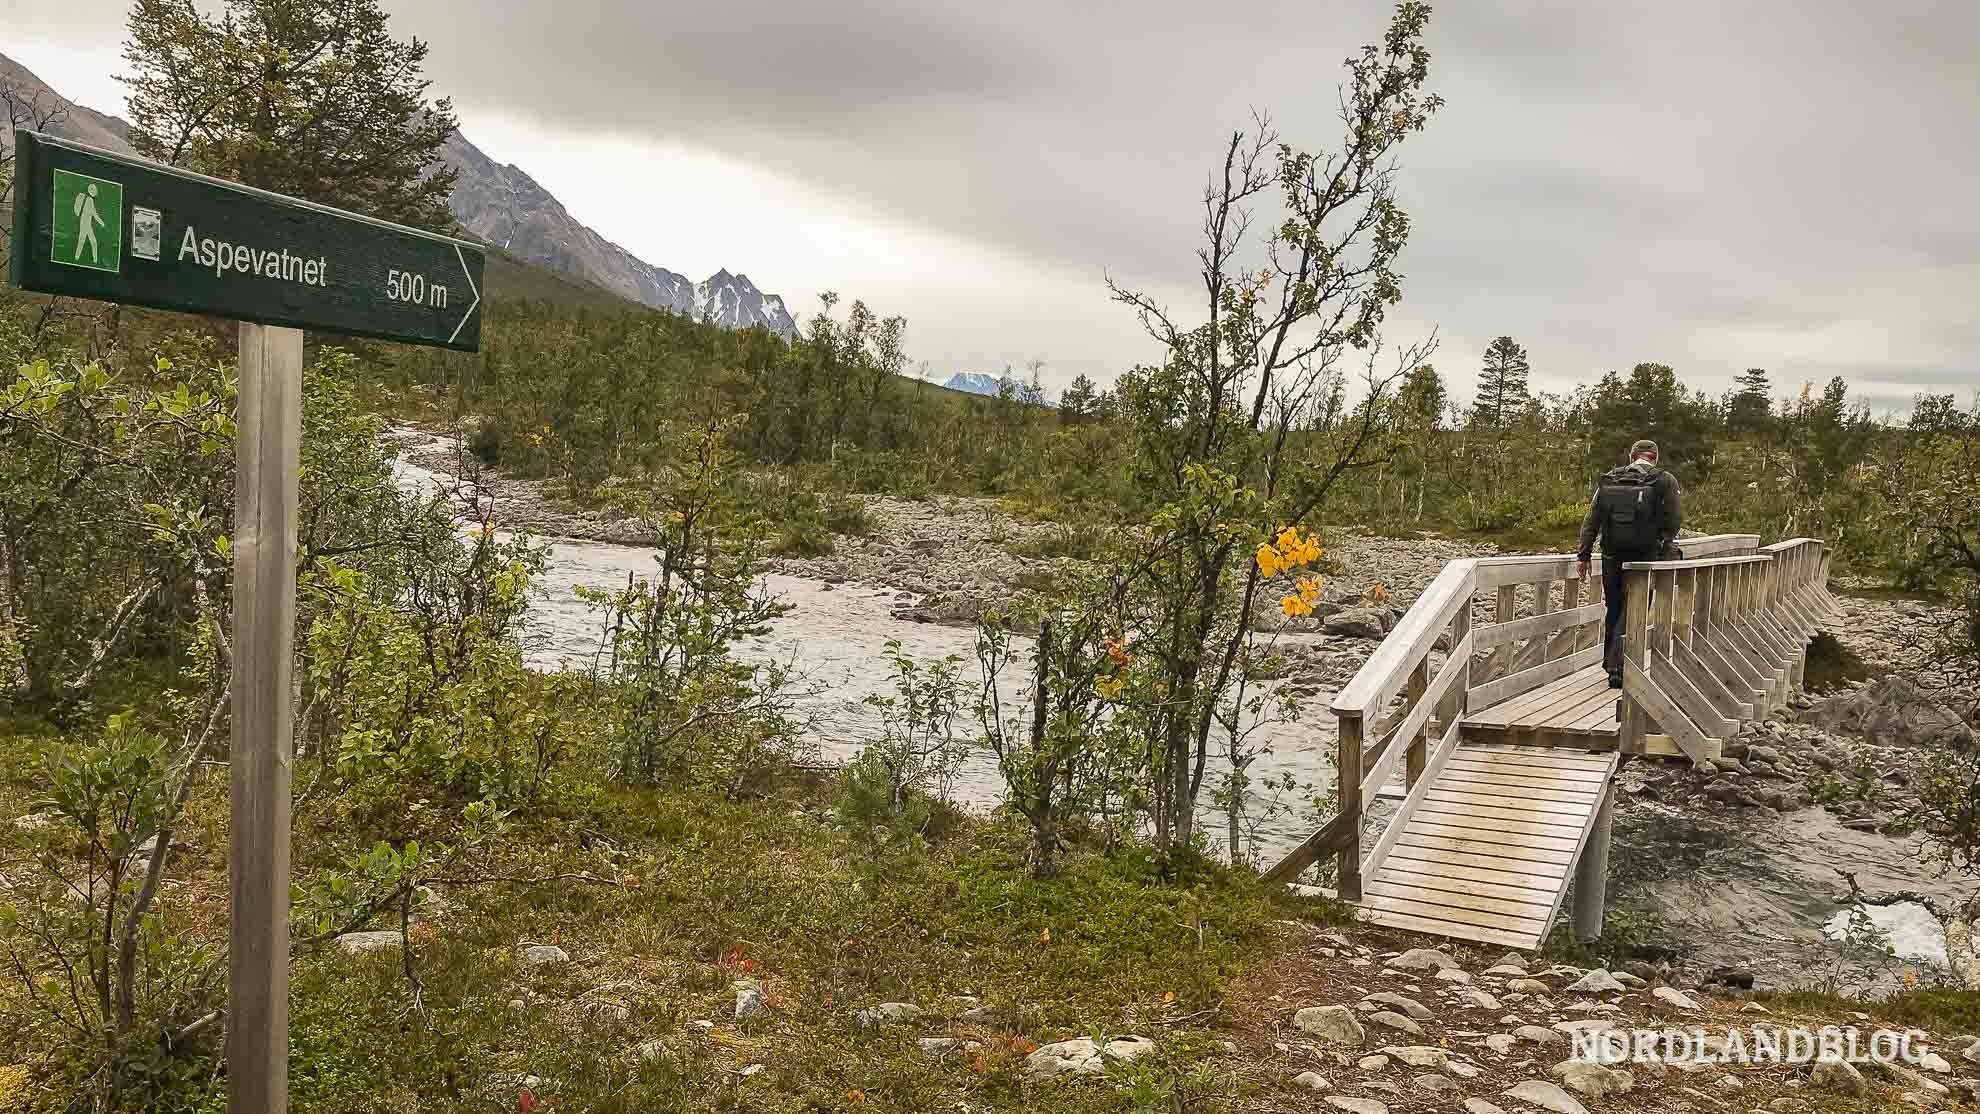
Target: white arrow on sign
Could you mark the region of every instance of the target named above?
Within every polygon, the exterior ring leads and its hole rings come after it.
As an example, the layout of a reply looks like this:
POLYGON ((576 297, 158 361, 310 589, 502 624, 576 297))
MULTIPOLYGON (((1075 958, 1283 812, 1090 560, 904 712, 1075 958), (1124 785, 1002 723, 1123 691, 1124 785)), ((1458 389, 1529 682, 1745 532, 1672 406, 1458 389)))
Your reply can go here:
POLYGON ((474 294, 474 300, 465 313, 453 332, 448 339, 448 343, 453 343, 459 333, 478 306, 480 299, 478 288, 474 282, 458 245, 455 245, 455 251, 465 278, 474 294))

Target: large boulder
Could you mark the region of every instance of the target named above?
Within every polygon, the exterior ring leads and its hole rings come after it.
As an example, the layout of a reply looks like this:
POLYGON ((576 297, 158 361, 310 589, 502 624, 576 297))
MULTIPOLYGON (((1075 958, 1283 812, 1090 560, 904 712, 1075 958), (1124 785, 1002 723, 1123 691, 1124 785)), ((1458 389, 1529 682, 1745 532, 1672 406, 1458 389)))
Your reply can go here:
POLYGON ((1380 640, 1386 636, 1388 629, 1386 611, 1374 608, 1349 608, 1327 618, 1322 625, 1322 630, 1329 635, 1370 640, 1380 640))
POLYGON ((1907 746, 1952 743, 1970 733, 1957 714, 1935 701, 1912 681, 1893 674, 1879 679, 1858 689, 1817 702, 1796 718, 1815 724, 1827 732, 1858 734, 1881 746, 1907 746))

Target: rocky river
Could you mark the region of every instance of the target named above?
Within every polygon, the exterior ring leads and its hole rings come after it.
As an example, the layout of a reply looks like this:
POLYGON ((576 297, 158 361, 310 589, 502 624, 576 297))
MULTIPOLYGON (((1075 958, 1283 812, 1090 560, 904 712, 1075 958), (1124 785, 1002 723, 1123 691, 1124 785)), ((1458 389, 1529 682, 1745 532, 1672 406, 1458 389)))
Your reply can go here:
MULTIPOLYGON (((1915 890, 1945 911, 1960 905, 1973 887, 1927 869, 1912 838, 1898 833, 1889 811, 1919 733, 1950 728, 1925 712, 1907 678, 1932 677, 1936 664, 1917 632, 1944 618, 1921 602, 1844 596, 1845 620, 1835 634, 1846 649, 1888 677, 1849 683, 1745 731, 1710 774, 1648 759, 1626 763, 1612 861, 1611 922, 1690 968, 1739 967, 1770 986, 1826 985, 1874 991, 1901 984, 1907 970, 1969 981, 1977 974, 1969 926, 1957 917, 1935 918, 1917 904, 1864 909, 1899 954, 1886 960, 1862 945, 1862 920, 1850 931, 1847 871, 1867 895, 1915 890)), ((1013 520, 993 500, 946 498, 917 501, 869 496, 867 537, 841 537, 829 556, 778 560, 765 583, 793 609, 746 652, 795 666, 811 740, 826 761, 845 761, 872 736, 878 719, 865 697, 891 692, 892 676, 882 652, 889 639, 920 660, 957 656, 974 678, 974 633, 962 619, 1070 558, 1035 556, 1055 525, 1013 520)), ((1300 719, 1259 723, 1256 738, 1271 749, 1251 770, 1255 785, 1288 773, 1297 782, 1329 788, 1336 735, 1326 702, 1377 646, 1381 634, 1448 560, 1497 552, 1490 546, 1446 539, 1331 536, 1322 607, 1278 631, 1276 648, 1289 665, 1270 685, 1299 697, 1300 719)), ((586 662, 600 643, 600 619, 575 593, 577 586, 609 588, 650 570, 652 557, 630 525, 578 511, 529 481, 478 473, 475 490, 495 501, 497 522, 550 538, 549 569, 532 612, 528 649, 532 663, 547 669, 586 662)), ((475 469, 449 437, 396 428, 399 481, 409 490, 455 489, 451 476, 475 469)), ((991 807, 1001 791, 993 760, 974 754, 950 790, 965 806, 991 807)), ((1252 853, 1268 862, 1309 834, 1306 823, 1282 816, 1260 823, 1252 853)), ((1204 816, 1210 832, 1223 832, 1222 817, 1204 816)), ((1266 812, 1269 802, 1254 795, 1253 812, 1266 812)), ((1021 691, 1023 678, 1010 675, 1007 690, 1021 691)))

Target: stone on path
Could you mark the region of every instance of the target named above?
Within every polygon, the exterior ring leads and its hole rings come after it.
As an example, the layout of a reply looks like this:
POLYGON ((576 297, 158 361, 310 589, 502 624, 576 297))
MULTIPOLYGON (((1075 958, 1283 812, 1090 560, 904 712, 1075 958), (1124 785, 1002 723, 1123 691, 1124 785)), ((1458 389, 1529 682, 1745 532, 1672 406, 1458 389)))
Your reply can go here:
POLYGON ((1369 1021, 1382 1026, 1415 1035, 1422 1035, 1423 1031, 1416 1021, 1400 1014, 1385 1010, 1376 1012, 1368 1017, 1369 1021))
POLYGON ((1582 1020, 1554 1022, 1552 1028, 1558 1032, 1572 1036, 1577 1034, 1586 1035, 1605 1032, 1617 1028, 1616 1022, 1604 1019, 1586 1019, 1582 1020))
POLYGON ((1520 1100, 1556 1114, 1588 1114, 1587 1108, 1555 1084, 1538 1080, 1527 1080, 1502 1092, 1503 1096, 1520 1100))
POLYGON ((1360 1058, 1356 1064, 1359 1069, 1370 1072, 1379 1071, 1387 1067, 1390 1062, 1390 1057, 1379 1053, 1360 1058))
POLYGON ((1551 988, 1546 984, 1536 979, 1528 978, 1512 979, 1507 985, 1507 991, 1525 994, 1546 994, 1551 993, 1551 988))
POLYGON ((1622 992, 1628 989, 1606 970, 1597 969, 1589 972, 1583 976, 1575 983, 1567 988, 1567 992, 1597 994, 1601 993, 1622 992))
POLYGON ((1295 1026, 1308 1033, 1340 1043, 1358 1046, 1365 1040, 1365 1031, 1351 1010, 1345 1006, 1322 1006, 1305 1008, 1296 1012, 1293 1019, 1295 1026))
POLYGON ((1495 965, 1502 966, 1512 966, 1524 969, 1527 965, 1528 961, 1525 956, 1517 952, 1508 952, 1497 960, 1495 965))
POLYGON ((1416 1087, 1422 1090, 1434 1092, 1445 1092, 1459 1089, 1459 1084, 1450 1078, 1436 1074, 1423 1074, 1415 1077, 1413 1081, 1416 1087))
POLYGON ((1516 1043, 1517 1039, 1513 1034, 1491 1034, 1485 1038, 1485 1044, 1495 1052, 1502 1054, 1509 1052, 1516 1043))
POLYGON ((1926 1051, 1921 1055, 1918 1065, 1925 1070, 1940 1074, 1950 1074, 1951 1066, 1944 1058, 1935 1052, 1926 1051))
POLYGON ((1626 1092, 1633 1088, 1634 1078, 1629 1071, 1609 1067, 1588 1061, 1568 1060, 1554 1066, 1549 1072, 1572 1090, 1591 1097, 1626 1092))
POLYGON ((1505 963, 1500 963, 1481 972, 1484 976, 1514 978, 1524 978, 1528 973, 1524 967, 1505 963))
POLYGON ((1386 966, 1415 971, 1438 970, 1460 966, 1446 954, 1440 950, 1419 948, 1406 951, 1388 961, 1386 966))
POLYGON ((1464 1001, 1471 1007, 1491 1012, 1500 1012, 1502 1008, 1501 1003, 1489 993, 1481 990, 1471 990, 1464 993, 1464 1001))
POLYGON ((1341 1096, 1329 1096, 1324 1100, 1330 1105, 1353 1114, 1389 1114, 1387 1105, 1377 1100, 1364 1098, 1341 1096))
POLYGON ((1418 1000, 1390 992, 1382 992, 1368 995, 1364 1001, 1390 1006, 1416 1020, 1430 1020, 1435 1014, 1418 1000))
POLYGON ((1815 1086, 1834 1092, 1857 1097, 1863 1096, 1867 1091, 1867 1081, 1857 1068, 1831 1051, 1820 1056, 1810 1071, 1809 1081, 1815 1086))
POLYGON ((1454 983, 1460 985, 1469 985, 1472 981, 1472 975, 1458 968, 1446 968, 1437 972, 1436 978, 1441 981, 1454 983))
POLYGON ((1542 1045, 1547 1045, 1566 1039, 1560 1032, 1532 1025, 1522 1025, 1512 1031, 1513 1036, 1532 1043, 1542 1045))
POLYGON ((571 957, 563 948, 553 945, 536 944, 523 946, 519 958, 522 965, 530 967, 569 962, 571 957))
POLYGON ((1465 1099, 1464 1108, 1467 1114, 1505 1114, 1504 1109, 1486 1100, 1474 1097, 1465 1099))
POLYGON ((1310 1070, 1301 1073, 1295 1077, 1293 1081, 1295 1085, 1316 1092, 1329 1089, 1329 1084, 1326 1079, 1315 1072, 1310 1070))
POLYGON ((1381 1052, 1412 1067, 1421 1068, 1444 1068, 1449 1061, 1449 1055, 1444 1049, 1432 1046, 1420 1045, 1416 1046, 1385 1046, 1381 1052))
POLYGON ((1674 988, 1666 986, 1656 987, 1652 993, 1654 997, 1679 1009, 1688 1011, 1700 1008, 1698 1003, 1688 995, 1674 988))

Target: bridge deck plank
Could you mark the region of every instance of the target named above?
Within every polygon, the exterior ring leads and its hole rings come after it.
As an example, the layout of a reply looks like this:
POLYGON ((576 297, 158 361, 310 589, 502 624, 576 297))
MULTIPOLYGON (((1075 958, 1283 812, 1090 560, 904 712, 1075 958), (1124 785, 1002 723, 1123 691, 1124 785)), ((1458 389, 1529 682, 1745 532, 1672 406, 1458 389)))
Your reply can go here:
POLYGON ((1531 747, 1461 744, 1416 805, 1390 822, 1402 825, 1384 853, 1368 865, 1360 908, 1364 916, 1378 923, 1486 943, 1503 943, 1518 935, 1532 948, 1543 942, 1569 882, 1587 830, 1618 760, 1613 753, 1596 755, 1531 747))

